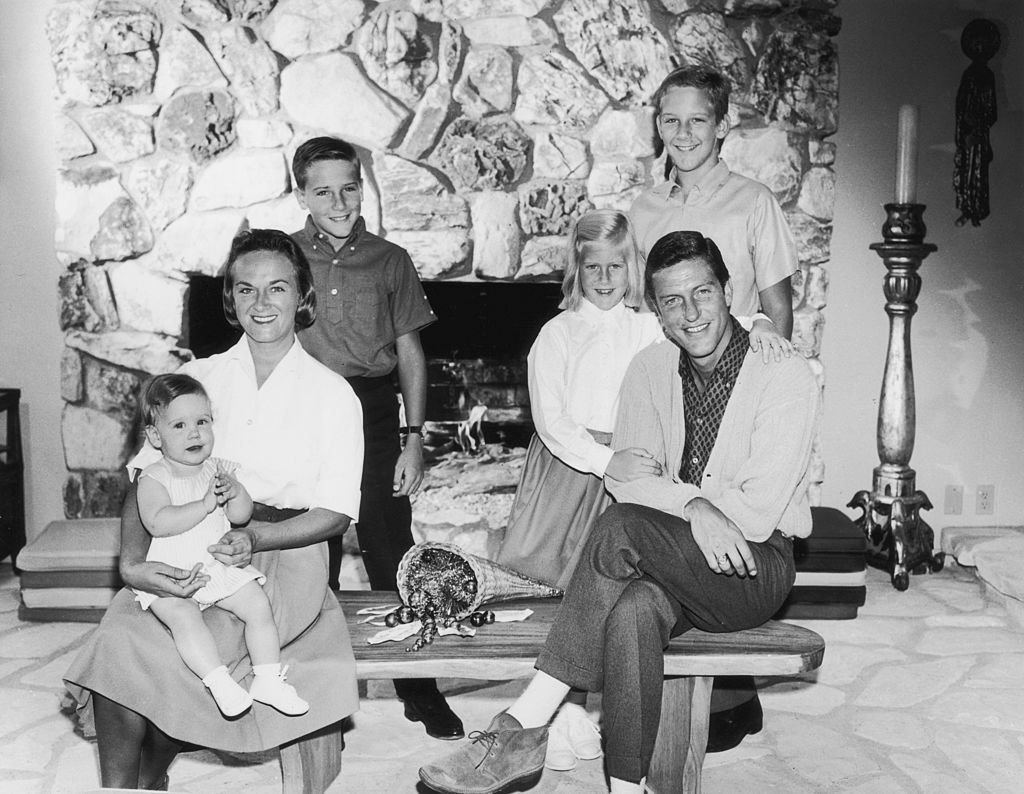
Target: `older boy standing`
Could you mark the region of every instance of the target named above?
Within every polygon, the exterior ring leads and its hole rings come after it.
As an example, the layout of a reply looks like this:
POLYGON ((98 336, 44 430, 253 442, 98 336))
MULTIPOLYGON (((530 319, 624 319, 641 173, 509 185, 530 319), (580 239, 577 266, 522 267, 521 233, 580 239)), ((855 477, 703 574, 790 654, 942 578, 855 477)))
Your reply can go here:
MULTIPOLYGON (((410 496, 419 487, 423 476, 422 426, 426 400, 426 363, 418 332, 436 320, 407 251, 368 231, 361 215, 362 186, 360 161, 353 145, 334 137, 316 137, 305 142, 296 149, 292 164, 298 202, 309 214, 304 228, 292 235, 310 261, 318 300, 318 321, 299 335, 303 346, 312 355, 347 380, 358 396, 363 407, 365 447, 357 536, 372 590, 395 590, 397 567, 403 555, 412 545, 410 496), (408 427, 399 428, 399 410, 392 380, 396 369, 408 427)), ((394 684, 408 719, 423 722, 428 734, 438 739, 456 739, 464 736, 463 725, 440 694, 433 679, 396 680, 394 684)), ((337 590, 341 558, 341 538, 330 544, 330 585, 337 590)))
POLYGON ((640 247, 645 256, 656 241, 671 231, 696 230, 716 241, 730 270, 734 296, 732 310, 735 316, 753 316, 760 309, 786 339, 792 333, 792 305, 790 278, 799 269, 796 247, 785 217, 772 192, 763 184, 732 172, 719 157, 721 146, 730 129, 728 113, 730 89, 726 76, 705 67, 687 66, 668 74, 652 99, 655 113, 656 147, 664 147, 670 168, 667 180, 643 192, 629 209, 640 247))

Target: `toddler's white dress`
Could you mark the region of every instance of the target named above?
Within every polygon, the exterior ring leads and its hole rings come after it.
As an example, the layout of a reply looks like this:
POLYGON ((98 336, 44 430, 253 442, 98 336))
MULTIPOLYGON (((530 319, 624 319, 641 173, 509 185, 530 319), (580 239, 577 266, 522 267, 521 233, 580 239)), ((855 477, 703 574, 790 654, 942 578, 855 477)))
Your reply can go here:
MULTIPOLYGON (((210 582, 198 590, 192 597, 203 609, 232 594, 250 581, 266 582, 264 575, 251 565, 240 567, 227 566, 215 559, 207 550, 209 546, 216 544, 231 527, 222 507, 218 507, 193 528, 177 535, 152 538, 147 557, 147 561, 157 561, 189 570, 198 562, 203 562, 203 570, 210 578, 210 582)), ((223 472, 234 473, 239 464, 213 457, 205 460, 198 474, 190 477, 182 477, 174 474, 163 458, 142 470, 140 477, 151 477, 166 489, 174 506, 203 499, 219 467, 223 472)), ((137 601, 147 610, 157 596, 134 589, 137 601)))

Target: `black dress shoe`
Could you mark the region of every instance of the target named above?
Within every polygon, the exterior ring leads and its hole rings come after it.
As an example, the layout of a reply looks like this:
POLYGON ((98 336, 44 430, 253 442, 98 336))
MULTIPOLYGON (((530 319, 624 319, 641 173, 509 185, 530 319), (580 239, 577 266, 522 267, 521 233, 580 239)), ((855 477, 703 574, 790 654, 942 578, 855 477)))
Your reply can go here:
POLYGON ((730 709, 718 712, 713 712, 710 716, 707 753, 723 752, 738 746, 746 735, 752 735, 761 731, 763 726, 763 713, 759 699, 755 693, 754 697, 730 709))
POLYGON ((453 740, 460 739, 465 736, 463 724, 459 717, 453 712, 442 695, 438 694, 432 696, 406 700, 404 704, 404 713, 406 718, 413 722, 422 722, 428 735, 434 738, 444 740, 453 740))

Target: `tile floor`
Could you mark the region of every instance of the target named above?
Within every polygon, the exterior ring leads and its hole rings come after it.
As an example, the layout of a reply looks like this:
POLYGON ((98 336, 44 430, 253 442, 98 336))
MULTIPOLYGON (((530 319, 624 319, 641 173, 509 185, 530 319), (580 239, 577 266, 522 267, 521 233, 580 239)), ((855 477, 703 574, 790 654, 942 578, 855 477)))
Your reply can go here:
MULTIPOLYGON (((941 574, 913 577, 909 591, 897 593, 880 570, 868 572, 868 600, 855 621, 798 621, 825 636, 827 647, 823 667, 801 680, 762 680, 765 730, 731 751, 706 758, 704 794, 835 792, 866 794, 1024 792, 1024 631, 1011 619, 1002 603, 988 597, 973 571, 950 562, 941 574)), ((0 794, 68 794, 98 789, 94 745, 77 737, 58 708, 62 673, 92 625, 68 623, 28 623, 17 620, 17 579, 6 561, 0 568, 0 794)), ((452 749, 425 736, 421 727, 407 722, 383 683, 370 690, 382 696, 365 699, 347 740, 343 769, 329 794, 399 794, 417 792, 417 766, 452 749)), ((275 794, 281 789, 276 756, 221 759, 209 751, 181 756, 170 771, 173 792, 275 794)), ((480 728, 522 688, 522 682, 484 686, 446 681, 451 703, 470 729, 480 728)), ((546 772, 533 791, 539 794, 586 794, 605 791, 601 761, 590 761, 569 773, 546 772)))

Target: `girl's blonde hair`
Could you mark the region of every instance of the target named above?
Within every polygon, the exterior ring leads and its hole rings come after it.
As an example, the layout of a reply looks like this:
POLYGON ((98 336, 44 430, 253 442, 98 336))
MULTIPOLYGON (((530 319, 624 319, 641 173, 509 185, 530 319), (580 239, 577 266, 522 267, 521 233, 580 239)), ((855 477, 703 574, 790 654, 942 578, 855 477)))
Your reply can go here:
POLYGON ((559 309, 570 310, 577 309, 583 296, 579 273, 588 247, 601 246, 617 248, 626 264, 627 286, 624 301, 627 307, 635 309, 644 307, 644 292, 642 266, 632 226, 626 214, 616 209, 593 209, 581 216, 571 230, 566 250, 566 264, 562 287, 563 299, 559 305, 559 309))

